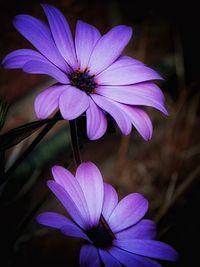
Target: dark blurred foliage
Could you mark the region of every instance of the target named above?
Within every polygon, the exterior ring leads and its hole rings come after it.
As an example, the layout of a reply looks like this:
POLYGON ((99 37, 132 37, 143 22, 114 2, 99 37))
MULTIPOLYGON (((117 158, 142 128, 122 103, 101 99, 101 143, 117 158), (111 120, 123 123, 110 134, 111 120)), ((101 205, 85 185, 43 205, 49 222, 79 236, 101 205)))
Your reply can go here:
MULTIPOLYGON (((107 181, 113 184, 117 189, 121 197, 135 191, 143 193, 150 201, 150 210, 147 217, 155 220, 158 224, 158 238, 174 246, 180 254, 180 260, 176 263, 163 263, 163 266, 189 267, 199 266, 198 244, 200 236, 200 218, 199 214, 200 192, 199 169, 200 151, 199 134, 200 130, 199 117, 200 60, 199 17, 199 10, 197 2, 192 1, 179 3, 164 1, 159 3, 139 1, 121 0, 49 0, 48 3, 52 3, 63 11, 73 29, 77 19, 82 19, 94 25, 104 32, 114 25, 121 24, 131 25, 134 29, 134 36, 127 50, 127 54, 143 61, 161 73, 166 80, 160 85, 166 96, 167 107, 171 115, 167 118, 157 112, 149 110, 154 124, 154 134, 151 142, 146 143, 134 132, 130 137, 121 137, 120 132, 115 132, 112 123, 108 134, 100 140, 93 142, 86 142, 82 147, 82 156, 84 160, 92 160, 99 166, 107 181)), ((0 266, 67 266, 77 266, 81 241, 63 236, 58 232, 36 225, 35 216, 39 211, 53 210, 63 212, 62 208, 48 191, 45 181, 51 177, 50 168, 53 164, 61 164, 74 170, 74 166, 71 159, 71 151, 68 124, 62 121, 58 123, 45 139, 26 159, 13 174, 9 181, 3 188, 0 201, 1 217, 0 235, 2 250, 0 266)), ((6 110, 1 109, 1 125, 5 124, 1 133, 7 132, 11 128, 36 120, 33 109, 33 97, 50 82, 45 76, 29 75, 25 74, 20 70, 5 70, 1 67, 0 86, 0 97, 1 103, 10 103, 10 110, 5 118, 6 110)), ((0 1, 0 55, 1 59, 8 53, 16 49, 31 45, 16 32, 12 25, 12 20, 15 15, 25 13, 44 19, 39 3, 48 1, 18 0, 0 1)), ((0 172, 3 176, 4 159, 8 169, 17 157, 27 148, 37 133, 5 152, 0 154, 0 172)), ((84 123, 80 119, 79 129, 84 130, 84 123)))

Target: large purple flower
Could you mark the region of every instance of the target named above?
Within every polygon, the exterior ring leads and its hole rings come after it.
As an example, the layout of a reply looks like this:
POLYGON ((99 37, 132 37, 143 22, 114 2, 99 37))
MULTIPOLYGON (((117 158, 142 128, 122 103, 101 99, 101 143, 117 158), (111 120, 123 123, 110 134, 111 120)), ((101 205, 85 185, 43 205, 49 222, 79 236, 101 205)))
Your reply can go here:
POLYGON ((162 78, 156 72, 139 61, 127 56, 121 54, 128 43, 132 35, 132 31, 131 27, 122 25, 114 27, 108 32, 101 36, 100 32, 93 26, 81 21, 77 21, 74 43, 69 26, 64 16, 59 10, 52 6, 47 4, 42 4, 43 8, 48 20, 48 24, 28 15, 19 15, 14 18, 14 26, 25 38, 31 42, 38 52, 30 49, 20 49, 13 52, 6 56, 3 62, 4 68, 22 68, 25 72, 30 73, 47 74, 55 79, 57 83, 40 93, 35 100, 35 111, 38 118, 43 119, 49 117, 55 110, 59 109, 64 119, 73 120, 86 111, 87 123, 87 131, 88 137, 92 140, 100 138, 105 132, 107 128, 107 121, 105 115, 108 112, 114 119, 125 136, 130 133, 133 125, 145 140, 149 140, 152 135, 152 124, 150 118, 139 106, 148 106, 156 108, 165 114, 167 114, 164 104, 164 97, 159 87, 151 81, 162 78))
POLYGON ((152 259, 154 258, 164 260, 173 261, 177 259, 177 254, 175 250, 167 244, 154 240, 156 233, 156 227, 153 221, 149 220, 143 218, 148 208, 148 201, 140 194, 136 193, 130 194, 118 202, 118 196, 115 190, 111 185, 104 183, 101 174, 96 166, 90 162, 80 164, 77 170, 75 177, 65 168, 58 166, 52 167, 52 173, 55 181, 52 180, 48 181, 48 185, 51 190, 63 205, 70 215, 72 220, 69 219, 63 215, 53 212, 46 212, 41 214, 37 217, 38 223, 58 229, 65 235, 82 238, 88 243, 82 246, 80 254, 80 267, 101 267, 101 260, 106 267, 119 267, 123 265, 133 267, 161 267, 161 265, 152 259), (106 227, 101 222, 100 218, 101 213, 117 239, 113 239, 106 227))

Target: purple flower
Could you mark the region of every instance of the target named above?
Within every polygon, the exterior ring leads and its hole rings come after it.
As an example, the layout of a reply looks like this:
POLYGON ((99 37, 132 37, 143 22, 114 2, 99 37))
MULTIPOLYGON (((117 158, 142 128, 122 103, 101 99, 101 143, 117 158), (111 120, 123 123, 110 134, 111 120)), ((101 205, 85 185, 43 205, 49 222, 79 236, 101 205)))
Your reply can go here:
POLYGON ((111 185, 104 183, 100 172, 96 166, 90 162, 80 164, 77 169, 75 177, 65 168, 58 166, 52 167, 52 173, 55 181, 52 180, 48 181, 48 186, 63 205, 71 217, 72 221, 63 215, 53 212, 46 212, 41 214, 37 217, 37 221, 41 224, 58 229, 64 234, 68 236, 77 237, 85 239, 87 243, 82 246, 80 254, 80 266, 84 267, 100 267, 102 261, 106 267, 130 266, 141 267, 161 267, 161 265, 152 259, 154 258, 164 260, 174 261, 178 258, 175 250, 167 244, 154 240, 156 233, 156 227, 153 221, 149 220, 143 218, 148 208, 148 201, 140 194, 136 193, 130 194, 118 202, 118 196, 115 190, 111 185), (102 214, 110 228, 117 239, 112 239, 110 233, 107 229, 101 222, 100 217, 102 214))
POLYGON ((123 134, 127 135, 132 131, 132 124, 146 141, 152 137, 152 124, 150 118, 139 106, 148 106, 156 108, 165 114, 167 114, 164 104, 164 97, 159 87, 151 81, 162 79, 159 74, 139 61, 127 56, 121 55, 132 36, 132 31, 131 27, 121 25, 113 28, 105 34, 101 35, 98 29, 82 21, 77 22, 74 42, 68 23, 63 15, 59 10, 52 6, 47 4, 42 4, 43 8, 48 20, 48 25, 45 23, 29 15, 19 15, 14 18, 14 27, 39 51, 28 49, 20 49, 13 52, 6 56, 3 62, 4 68, 21 68, 28 73, 47 74, 55 79, 57 83, 45 90, 36 97, 35 104, 35 111, 38 118, 43 119, 48 117, 59 108, 64 119, 68 120, 72 120, 78 117, 86 111, 87 123, 87 131, 88 137, 92 140, 100 138, 105 132, 107 128, 107 121, 105 115, 107 112, 113 117, 123 134))

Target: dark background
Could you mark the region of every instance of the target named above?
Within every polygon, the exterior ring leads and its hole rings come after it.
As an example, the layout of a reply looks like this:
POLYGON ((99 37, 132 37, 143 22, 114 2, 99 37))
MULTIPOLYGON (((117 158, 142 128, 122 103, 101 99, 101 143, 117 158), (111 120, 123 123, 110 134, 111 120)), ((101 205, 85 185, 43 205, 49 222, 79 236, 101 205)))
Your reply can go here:
MULTIPOLYGON (((199 230, 200 226, 199 205, 200 201, 199 158, 200 151, 199 134, 199 98, 200 70, 199 9, 195 3, 191 1, 175 5, 166 1, 159 4, 151 2, 119 0, 115 1, 107 0, 98 1, 80 0, 59 0, 47 2, 54 4, 64 12, 73 30, 77 20, 81 19, 98 27, 103 33, 113 26, 119 24, 131 25, 134 29, 134 36, 127 49, 127 54, 143 61, 161 73, 166 80, 160 85, 166 97, 167 107, 171 115, 167 118, 150 110, 154 124, 154 133, 152 141, 145 143, 135 132, 128 138, 123 138, 118 131, 108 135, 96 142, 85 144, 82 149, 83 159, 94 161, 100 168, 106 179, 116 187, 121 197, 133 191, 142 192, 150 201, 150 210, 147 216, 158 222, 158 238, 174 246, 180 254, 180 260, 176 263, 163 263, 163 266, 190 267, 199 266, 199 230)), ((1 225, 2 266, 34 266, 38 265, 59 266, 76 266, 81 242, 73 239, 64 237, 58 232, 43 228, 37 225, 34 218, 39 211, 50 210, 63 211, 51 195, 45 199, 47 191, 45 183, 50 176, 50 166, 57 162, 75 170, 70 158, 70 142, 66 133, 68 129, 66 124, 61 123, 54 129, 18 170, 13 177, 13 183, 7 186, 2 198, 1 225), (49 144, 52 144, 50 152, 44 152, 50 149, 49 144)), ((33 109, 33 97, 48 80, 45 76, 28 75, 19 70, 5 70, 1 68, 0 83, 1 87, 0 94, 1 101, 8 102, 11 106, 2 133, 12 128, 36 119, 33 109)), ((16 31, 12 25, 12 20, 15 15, 25 13, 44 19, 39 3, 44 1, 8 1, 0 1, 0 56, 1 60, 8 53, 16 49, 31 46, 16 31)), ((11 149, 6 152, 6 161, 15 159, 29 143, 23 143, 18 150, 11 149)))

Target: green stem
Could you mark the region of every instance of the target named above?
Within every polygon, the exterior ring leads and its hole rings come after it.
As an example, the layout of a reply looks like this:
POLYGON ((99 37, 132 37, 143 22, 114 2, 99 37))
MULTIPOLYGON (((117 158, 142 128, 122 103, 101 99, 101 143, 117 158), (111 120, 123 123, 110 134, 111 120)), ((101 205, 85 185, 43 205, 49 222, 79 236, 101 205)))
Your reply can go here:
POLYGON ((76 166, 77 167, 81 164, 82 160, 81 162, 81 156, 79 146, 78 140, 78 136, 76 120, 71 120, 69 121, 70 129, 71 140, 72 142, 72 147, 74 159, 76 166))
MULTIPOLYGON (((81 163, 81 156, 79 147, 78 138, 77 129, 76 120, 71 120, 70 122, 69 120, 70 130, 72 145, 73 154, 74 156, 74 160, 77 168, 81 163)), ((104 228, 109 234, 112 240, 116 239, 116 238, 114 234, 106 221, 103 215, 101 213, 100 222, 101 224, 104 228)))

